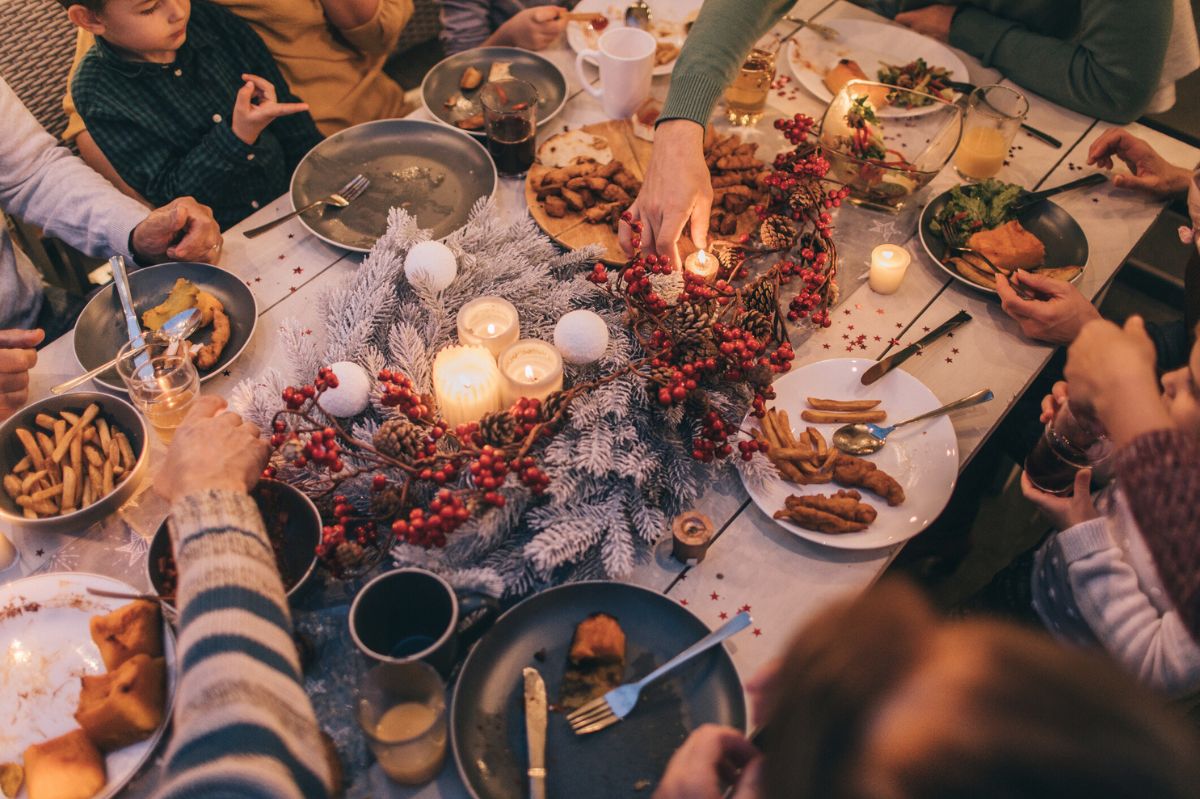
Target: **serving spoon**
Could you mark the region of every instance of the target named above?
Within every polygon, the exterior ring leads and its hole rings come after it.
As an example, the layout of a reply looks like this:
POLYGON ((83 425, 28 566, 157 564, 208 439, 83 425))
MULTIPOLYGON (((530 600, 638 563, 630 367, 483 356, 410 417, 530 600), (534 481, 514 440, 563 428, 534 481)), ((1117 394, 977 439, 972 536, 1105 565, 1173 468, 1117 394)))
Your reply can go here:
MULTIPOLYGON (((200 327, 204 314, 197 308, 191 308, 180 312, 167 320, 156 334, 160 339, 164 337, 171 341, 178 341, 188 338, 200 327)), ((59 395, 90 380, 115 366, 119 359, 115 358, 83 374, 50 388, 51 394, 59 395)), ((133 355, 143 351, 152 345, 148 343, 132 349, 127 355, 133 355)))
POLYGON ((843 452, 853 455, 862 455, 875 453, 883 447, 888 436, 898 428, 919 421, 944 415, 956 410, 988 402, 995 397, 990 389, 983 389, 933 410, 889 426, 882 426, 870 423, 846 424, 834 432, 832 439, 835 447, 843 452))

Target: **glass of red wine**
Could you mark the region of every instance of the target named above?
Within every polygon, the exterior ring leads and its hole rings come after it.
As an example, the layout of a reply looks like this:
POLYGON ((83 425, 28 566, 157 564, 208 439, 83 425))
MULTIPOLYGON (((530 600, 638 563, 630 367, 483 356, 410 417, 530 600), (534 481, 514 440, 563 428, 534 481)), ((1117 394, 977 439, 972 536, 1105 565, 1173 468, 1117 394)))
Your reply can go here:
POLYGON ((1071 411, 1069 404, 1064 403, 1047 424, 1044 433, 1026 459, 1025 470, 1031 483, 1041 491, 1060 496, 1073 495, 1075 475, 1083 468, 1096 467, 1108 459, 1112 452, 1112 444, 1098 423, 1085 417, 1078 416, 1071 411))
POLYGON ((488 82, 480 92, 489 152, 500 175, 506 177, 523 177, 536 159, 536 116, 539 97, 536 87, 525 81, 511 78, 488 82))

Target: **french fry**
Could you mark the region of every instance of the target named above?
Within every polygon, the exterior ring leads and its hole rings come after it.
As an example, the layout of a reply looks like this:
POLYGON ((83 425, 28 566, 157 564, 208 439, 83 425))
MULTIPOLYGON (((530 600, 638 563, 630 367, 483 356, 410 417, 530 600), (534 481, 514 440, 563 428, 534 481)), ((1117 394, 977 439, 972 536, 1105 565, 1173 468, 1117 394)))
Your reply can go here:
POLYGON ((39 445, 31 432, 24 428, 17 428, 16 433, 35 469, 42 469, 44 461, 44 456, 39 445))
POLYGON ((48 474, 47 470, 43 470, 27 475, 21 482, 21 493, 30 493, 38 483, 40 483, 48 474))
POLYGON ((52 416, 44 413, 40 413, 36 415, 35 420, 36 425, 48 431, 53 431, 56 421, 52 416))
POLYGON ((837 424, 879 422, 886 420, 887 416, 886 412, 881 410, 842 412, 806 410, 801 413, 802 420, 816 424, 837 424))
POLYGON ((111 493, 114 487, 114 480, 113 465, 112 461, 105 462, 102 478, 102 496, 106 496, 111 493))
POLYGON ((107 453, 109 449, 111 438, 110 430, 107 422, 103 417, 96 419, 96 428, 98 432, 101 451, 107 453))
POLYGON ((12 472, 15 474, 20 474, 29 471, 31 464, 30 456, 26 455, 14 465, 12 472))
POLYGON ((83 433, 82 440, 86 443, 92 443, 98 440, 98 435, 94 425, 87 428, 83 433))
POLYGON ((63 514, 74 510, 76 506, 77 476, 78 472, 72 466, 63 466, 63 482, 61 488, 61 502, 60 507, 63 514))
POLYGON ((105 458, 94 446, 88 445, 83 448, 84 455, 85 455, 90 466, 101 467, 105 459, 105 458))
POLYGON ((809 426, 806 431, 812 442, 816 458, 820 459, 824 459, 828 451, 828 445, 823 435, 816 428, 809 426))
POLYGON ((24 517, 28 519, 33 519, 35 520, 39 518, 38 512, 24 506, 22 509, 24 517))
POLYGON ((768 412, 762 419, 762 428, 770 448, 782 448, 784 445, 777 428, 777 421, 774 414, 768 412))
POLYGON ((81 507, 89 507, 95 500, 92 482, 90 476, 83 480, 83 498, 81 502, 81 507))
POLYGON ((59 511, 57 507, 51 500, 42 500, 36 501, 28 496, 17 497, 16 502, 22 507, 31 510, 40 515, 50 515, 55 514, 59 511))
POLYGON ((93 493, 98 499, 100 495, 98 494, 103 482, 103 475, 102 468, 94 466, 89 466, 88 471, 88 479, 92 485, 93 493))
POLYGON ((14 500, 23 494, 22 485, 22 481, 14 475, 10 474, 3 477, 3 483, 5 491, 14 500))
POLYGON ((45 500, 49 500, 61 496, 64 492, 64 484, 57 485, 41 490, 29 495, 30 499, 35 502, 39 502, 45 500))
POLYGON ((790 421, 786 411, 780 410, 776 414, 776 424, 783 444, 788 447, 795 447, 797 443, 792 431, 790 421))
POLYGON ((51 460, 55 447, 54 441, 47 435, 39 431, 35 434, 40 448, 42 452, 44 459, 48 461, 51 460))
MULTIPOLYGON (((82 435, 76 435, 72 441, 69 448, 69 453, 70 465, 76 476, 82 475, 83 467, 83 457, 82 453, 83 441, 82 435)), ((74 496, 74 501, 78 502, 80 498, 80 492, 82 489, 82 481, 78 480, 76 487, 76 492, 74 496)))
POLYGON ((880 400, 864 400, 842 401, 809 397, 807 403, 811 409, 825 411, 838 411, 842 412, 865 411, 873 409, 880 404, 880 400))
POLYGON ((99 413, 99 404, 91 403, 85 410, 83 414, 75 424, 66 433, 53 452, 52 458, 55 463, 60 463, 65 455, 72 439, 76 436, 82 434, 83 428, 92 423, 99 413))
POLYGON ((66 434, 67 428, 67 421, 60 419, 55 421, 52 429, 55 446, 59 445, 66 434))
POLYGON ((77 424, 80 418, 79 415, 69 411, 61 411, 59 415, 70 424, 73 425, 77 424))
POLYGON ((135 465, 136 461, 130 442, 123 432, 116 432, 114 437, 118 443, 124 467, 131 470, 135 465))

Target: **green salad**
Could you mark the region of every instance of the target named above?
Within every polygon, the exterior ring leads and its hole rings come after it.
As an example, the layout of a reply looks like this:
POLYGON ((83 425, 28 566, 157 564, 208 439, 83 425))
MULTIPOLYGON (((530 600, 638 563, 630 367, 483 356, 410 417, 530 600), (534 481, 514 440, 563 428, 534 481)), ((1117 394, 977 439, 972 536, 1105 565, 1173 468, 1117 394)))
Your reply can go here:
POLYGON ((881 83, 930 95, 933 97, 916 96, 903 91, 894 91, 888 94, 889 101, 898 107, 911 108, 928 105, 935 102, 934 97, 947 101, 953 100, 953 91, 949 88, 950 74, 946 68, 927 64, 921 57, 902 65, 882 63, 877 73, 878 79, 881 83))
POLYGON ((943 220, 947 221, 964 241, 977 231, 991 229, 1010 221, 1013 217, 1011 210, 1023 192, 1022 187, 994 179, 988 179, 978 183, 959 186, 951 190, 947 201, 943 208, 934 215, 932 228, 935 233, 941 237, 943 220))

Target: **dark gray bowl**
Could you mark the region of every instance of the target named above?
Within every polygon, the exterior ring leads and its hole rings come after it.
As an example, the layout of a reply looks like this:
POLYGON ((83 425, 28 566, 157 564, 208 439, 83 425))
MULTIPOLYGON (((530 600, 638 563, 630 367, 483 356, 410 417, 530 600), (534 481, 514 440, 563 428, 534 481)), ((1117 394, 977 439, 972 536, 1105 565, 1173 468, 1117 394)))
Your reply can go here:
MULTIPOLYGON (((559 113, 567 99, 567 81, 560 68, 542 56, 524 49, 505 47, 484 47, 461 52, 448 57, 436 65, 426 74, 421 87, 422 103, 429 114, 445 125, 457 128, 456 121, 470 114, 458 109, 445 107, 446 100, 455 94, 460 94, 473 105, 471 113, 479 111, 478 95, 483 85, 470 92, 459 89, 459 82, 464 71, 471 65, 480 70, 486 78, 493 63, 499 61, 512 61, 510 72, 513 77, 532 84, 538 93, 537 123, 539 127, 559 113)), ((481 130, 466 132, 482 139, 486 134, 481 130)))
POLYGON ((0 475, 6 475, 26 453, 16 434, 17 427, 24 427, 36 432, 35 417, 41 412, 55 417, 62 410, 80 413, 92 402, 99 404, 103 416, 126 434, 136 457, 134 471, 108 494, 89 506, 64 515, 34 520, 25 518, 20 508, 5 491, 0 490, 0 521, 32 531, 62 533, 81 533, 93 524, 112 514, 135 493, 147 470, 148 430, 140 413, 128 402, 112 395, 94 392, 76 392, 47 398, 28 405, 0 424, 0 475))
MULTIPOLYGON (((134 307, 140 319, 142 313, 164 301, 178 278, 185 278, 212 294, 221 301, 230 320, 231 333, 230 339, 213 369, 200 372, 200 380, 204 382, 218 375, 240 355, 252 337, 257 322, 258 310, 254 295, 240 277, 221 268, 204 263, 172 262, 130 271, 129 280, 134 307)), ((110 283, 94 296, 81 313, 74 331, 74 350, 77 361, 84 371, 91 370, 114 358, 122 346, 129 340, 124 316, 114 286, 110 283)), ((125 387, 114 367, 93 379, 97 384, 116 391, 125 392, 125 387)), ((211 326, 192 337, 192 341, 207 344, 211 339, 211 326)))
MULTIPOLYGON (((290 485, 276 480, 262 479, 253 493, 260 508, 265 513, 267 492, 273 492, 276 511, 287 515, 283 525, 282 544, 276 558, 288 598, 294 597, 309 581, 317 565, 316 549, 320 541, 322 529, 321 517, 314 503, 302 492, 290 485)), ((168 522, 164 522, 155 533, 149 548, 147 559, 148 580, 154 591, 160 594, 168 593, 164 577, 164 560, 173 557, 168 522)), ((263 518, 270 532, 270 520, 263 518)), ((168 605, 174 606, 174 602, 169 600, 168 605)))
POLYGON ((364 123, 344 130, 324 140, 306 155, 293 174, 290 191, 293 207, 300 208, 339 190, 350 179, 359 173, 370 179, 370 187, 349 206, 341 209, 323 206, 301 215, 300 220, 315 236, 332 245, 366 253, 386 231, 390 209, 400 206, 415 215, 420 228, 432 229, 434 238, 442 238, 465 223, 476 201, 493 193, 497 183, 496 169, 486 149, 470 135, 435 122, 409 119, 390 119, 364 123))

